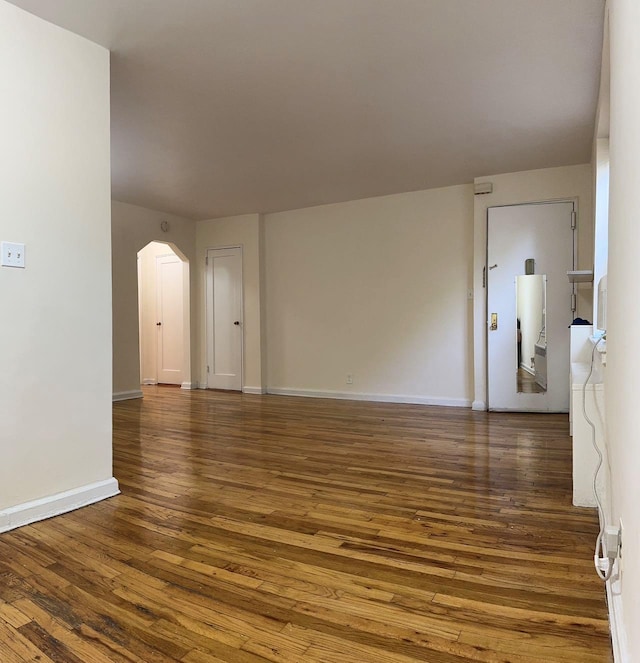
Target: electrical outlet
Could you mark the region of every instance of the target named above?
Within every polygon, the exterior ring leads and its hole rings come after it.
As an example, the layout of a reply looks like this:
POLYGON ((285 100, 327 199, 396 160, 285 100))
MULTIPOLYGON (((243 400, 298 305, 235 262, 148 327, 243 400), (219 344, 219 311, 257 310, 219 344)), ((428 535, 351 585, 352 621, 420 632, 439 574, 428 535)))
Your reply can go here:
POLYGON ((25 245, 21 243, 9 242, 2 242, 0 246, 0 266, 23 268, 25 267, 25 245))
POLYGON ((621 541, 621 535, 620 528, 615 526, 608 526, 605 528, 604 539, 605 549, 607 553, 607 557, 611 560, 615 559, 620 555, 621 541))
POLYGON ((620 542, 620 555, 622 555, 622 550, 623 540, 624 530, 622 518, 620 518, 619 522, 620 542))
POLYGON ((352 383, 353 385, 353 375, 351 374, 347 374, 346 379, 346 383, 351 385, 352 383))
POLYGON ((623 558, 624 556, 623 551, 624 531, 623 522, 621 518, 619 521, 619 531, 618 568, 618 574, 620 582, 622 582, 623 570, 623 558))

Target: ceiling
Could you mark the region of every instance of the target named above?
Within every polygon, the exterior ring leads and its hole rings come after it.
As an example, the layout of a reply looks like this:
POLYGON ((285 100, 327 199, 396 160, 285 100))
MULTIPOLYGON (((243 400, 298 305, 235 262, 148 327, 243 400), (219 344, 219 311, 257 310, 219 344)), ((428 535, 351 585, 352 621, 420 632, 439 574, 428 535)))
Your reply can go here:
POLYGON ((112 160, 113 194, 116 199, 194 218, 274 211, 469 182, 477 176, 590 161, 600 70, 604 0, 12 0, 14 4, 103 45, 112 50, 112 160))

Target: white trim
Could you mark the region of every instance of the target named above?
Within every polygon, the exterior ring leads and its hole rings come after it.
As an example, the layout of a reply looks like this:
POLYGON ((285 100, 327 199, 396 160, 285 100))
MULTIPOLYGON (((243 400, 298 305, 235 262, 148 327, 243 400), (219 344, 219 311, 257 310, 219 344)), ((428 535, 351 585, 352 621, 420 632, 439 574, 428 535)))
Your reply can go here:
MULTIPOLYGON (((507 413, 530 413, 553 414, 569 414, 569 409, 553 410, 541 410, 537 408, 525 407, 517 407, 515 408, 490 408, 490 412, 507 413)), ((592 504, 587 506, 593 506, 592 504)), ((574 505, 578 506, 577 504, 574 505)))
POLYGON ((181 389, 185 390, 189 390, 196 389, 199 387, 198 383, 187 382, 183 382, 181 385, 181 389))
POLYGON ((113 402, 142 398, 144 393, 140 390, 132 390, 130 391, 114 392, 112 396, 113 402))
POLYGON ((487 407, 485 402, 480 400, 474 400, 472 403, 472 410, 477 411, 486 411, 487 407))
MULTIPOLYGON (((586 392, 600 391, 604 391, 606 386, 602 383, 591 383, 586 385, 586 392)), ((571 391, 577 391, 581 392, 585 389, 584 382, 579 380, 572 382, 571 387, 571 391)))
POLYGON ((535 376, 535 370, 528 366, 523 362, 521 362, 520 367, 520 368, 524 370, 528 373, 533 376, 535 376))
POLYGON ((621 593, 621 586, 619 574, 606 583, 606 588, 612 646, 615 663, 632 663, 628 651, 622 611, 623 607, 621 593))
POLYGON ((153 386, 158 384, 158 383, 157 379, 153 378, 143 378, 142 383, 143 385, 148 386, 153 386))
POLYGON ((242 392, 248 394, 266 394, 267 392, 266 388, 258 387, 245 386, 242 388, 242 392))
POLYGON ((21 504, 0 511, 0 533, 71 511, 119 494, 118 480, 112 478, 21 504))
POLYGON ((426 397, 407 395, 383 394, 350 392, 328 391, 316 391, 312 390, 268 387, 266 393, 278 395, 296 396, 316 398, 325 398, 364 401, 432 405, 459 407, 470 407, 471 401, 467 399, 444 398, 434 397, 426 397))
POLYGON ((210 246, 205 249, 205 255, 208 251, 217 250, 227 250, 239 248, 241 249, 245 248, 243 243, 234 243, 232 244, 224 245, 210 246))

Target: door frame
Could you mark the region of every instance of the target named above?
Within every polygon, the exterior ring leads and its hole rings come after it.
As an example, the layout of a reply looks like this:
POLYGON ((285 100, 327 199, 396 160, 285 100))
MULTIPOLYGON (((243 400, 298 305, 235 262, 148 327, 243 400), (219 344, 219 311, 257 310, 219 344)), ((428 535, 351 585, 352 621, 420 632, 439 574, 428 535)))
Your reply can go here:
MULTIPOLYGON (((149 348, 145 338, 145 325, 149 322, 144 314, 142 303, 142 291, 149 286, 145 281, 141 261, 141 253, 152 244, 165 245, 169 250, 165 255, 170 255, 172 251, 182 262, 183 300, 183 381, 180 388, 187 390, 198 388, 197 383, 191 382, 193 364, 191 359, 193 323, 192 325, 193 303, 192 291, 193 275, 192 267, 195 263, 188 257, 176 243, 164 239, 156 238, 148 241, 136 251, 137 265, 137 300, 139 365, 140 369, 139 382, 143 385, 158 385, 157 367, 153 372, 156 378, 144 377, 144 358, 145 348, 149 348)), ((154 299, 154 322, 157 321, 157 314, 155 310, 156 303, 154 299)), ((154 285, 156 278, 156 274, 154 270, 154 285)))
MULTIPOLYGON (((578 233, 578 225, 579 209, 577 197, 560 198, 489 205, 486 209, 484 223, 484 251, 483 258, 484 262, 482 282, 484 292, 483 299, 483 330, 484 340, 483 344, 484 364, 484 382, 485 386, 484 401, 484 409, 489 410, 490 406, 489 399, 489 335, 488 331, 489 323, 488 287, 489 249, 489 210, 497 208, 514 207, 562 203, 572 203, 577 225, 573 228, 572 257, 572 269, 575 270, 577 265, 578 233)), ((577 286, 574 282, 572 291, 577 303, 577 286)), ((568 372, 571 366, 566 366, 568 372)))
POLYGON ((213 327, 214 315, 212 303, 213 302, 212 279, 210 279, 209 264, 210 252, 221 250, 240 250, 241 271, 240 303, 241 309, 241 335, 242 335, 240 347, 240 375, 241 377, 240 392, 243 392, 245 384, 244 371, 245 337, 244 322, 245 318, 244 297, 244 252, 242 244, 232 244, 219 246, 207 247, 205 254, 204 284, 205 302, 205 338, 204 357, 205 363, 203 368, 204 380, 204 388, 209 390, 209 367, 212 363, 211 350, 211 341, 213 337, 213 327))

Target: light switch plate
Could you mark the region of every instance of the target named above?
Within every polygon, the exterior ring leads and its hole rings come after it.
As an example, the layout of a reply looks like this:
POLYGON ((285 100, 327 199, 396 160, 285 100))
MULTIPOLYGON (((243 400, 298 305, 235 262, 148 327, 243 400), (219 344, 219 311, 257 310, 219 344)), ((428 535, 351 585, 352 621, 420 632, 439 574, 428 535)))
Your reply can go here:
POLYGON ((25 245, 21 243, 7 242, 1 242, 0 247, 0 265, 7 267, 25 268, 25 245))

